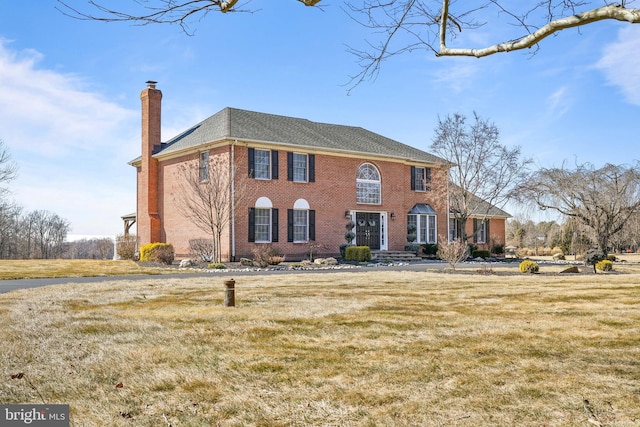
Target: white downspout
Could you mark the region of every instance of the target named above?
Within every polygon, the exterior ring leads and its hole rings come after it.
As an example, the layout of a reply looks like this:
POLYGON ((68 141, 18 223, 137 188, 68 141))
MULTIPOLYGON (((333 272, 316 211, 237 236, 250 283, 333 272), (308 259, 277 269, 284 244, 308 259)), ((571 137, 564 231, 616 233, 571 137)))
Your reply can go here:
POLYGON ((235 171, 235 145, 238 140, 234 140, 231 146, 231 256, 231 260, 235 261, 235 253, 236 249, 235 240, 235 171))

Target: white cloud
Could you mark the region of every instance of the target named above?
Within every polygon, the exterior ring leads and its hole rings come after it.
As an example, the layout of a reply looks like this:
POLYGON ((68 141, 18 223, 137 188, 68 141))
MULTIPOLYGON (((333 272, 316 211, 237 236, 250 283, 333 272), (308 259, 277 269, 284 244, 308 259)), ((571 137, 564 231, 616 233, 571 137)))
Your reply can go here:
MULTIPOLYGON (((437 61, 446 62, 440 67, 435 67, 437 71, 433 73, 433 83, 437 85, 443 86, 451 90, 455 93, 459 93, 473 86, 475 79, 481 68, 478 61, 470 61, 466 58, 438 58, 437 61)), ((430 61, 435 64, 435 60, 430 61)))
POLYGON ((73 234, 113 235, 122 231, 121 216, 135 210, 135 170, 126 163, 139 154, 139 111, 128 109, 106 99, 100 94, 90 90, 88 82, 73 74, 64 74, 42 67, 43 55, 33 50, 11 51, 11 45, 0 39, 0 137, 6 144, 19 167, 19 177, 10 186, 17 203, 27 210, 49 210, 70 221, 73 234))
POLYGON ((629 26, 619 30, 617 40, 609 45, 605 46, 603 55, 597 63, 596 68, 600 69, 604 74, 609 84, 615 86, 619 87, 628 102, 636 105, 640 105, 640 57, 637 53, 640 49, 640 28, 633 26, 629 26))
POLYGON ((43 55, 33 50, 27 50, 20 52, 10 51, 8 44, 0 39, 0 117, 2 117, 2 139, 19 143, 22 150, 36 152, 40 155, 55 157, 67 154, 74 150, 95 150, 111 143, 100 135, 112 134, 120 122, 129 120, 133 117, 131 112, 113 103, 103 100, 98 94, 87 91, 82 80, 75 75, 57 73, 50 70, 38 68, 38 64, 42 61, 43 55))
POLYGON ((571 100, 567 92, 567 87, 563 86, 558 89, 547 98, 547 103, 548 107, 547 114, 548 116, 553 117, 554 120, 559 118, 569 111, 571 100))

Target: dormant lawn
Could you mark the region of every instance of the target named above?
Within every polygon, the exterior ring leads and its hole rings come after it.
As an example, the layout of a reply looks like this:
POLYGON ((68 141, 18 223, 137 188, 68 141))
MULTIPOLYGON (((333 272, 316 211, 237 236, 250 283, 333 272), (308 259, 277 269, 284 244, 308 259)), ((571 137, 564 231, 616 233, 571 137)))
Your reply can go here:
POLYGON ((138 281, 115 281, 83 285, 61 285, 0 294, 0 403, 63 403, 71 405, 72 426, 571 426, 640 426, 640 274, 629 269, 625 272, 567 276, 554 274, 522 275, 518 273, 493 275, 423 272, 364 271, 358 272, 237 277, 235 308, 223 307, 225 275, 216 274, 208 278, 164 278, 157 276, 138 281))

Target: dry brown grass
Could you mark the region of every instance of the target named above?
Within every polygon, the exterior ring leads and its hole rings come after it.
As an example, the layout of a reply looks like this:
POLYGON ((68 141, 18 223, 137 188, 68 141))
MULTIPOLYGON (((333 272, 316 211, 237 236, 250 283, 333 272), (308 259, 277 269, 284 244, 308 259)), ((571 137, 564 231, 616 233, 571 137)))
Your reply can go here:
POLYGON ((486 276, 482 275, 377 271, 371 272, 241 277, 236 284, 236 308, 223 308, 223 277, 149 280, 54 286, 0 295, 0 401, 4 403, 70 403, 73 426, 502 426, 638 426, 640 422, 640 280, 639 274, 486 276))
POLYGON ((141 267, 133 261, 87 260, 0 260, 0 279, 24 279, 68 277, 108 276, 121 275, 148 274, 160 274, 163 269, 141 267))

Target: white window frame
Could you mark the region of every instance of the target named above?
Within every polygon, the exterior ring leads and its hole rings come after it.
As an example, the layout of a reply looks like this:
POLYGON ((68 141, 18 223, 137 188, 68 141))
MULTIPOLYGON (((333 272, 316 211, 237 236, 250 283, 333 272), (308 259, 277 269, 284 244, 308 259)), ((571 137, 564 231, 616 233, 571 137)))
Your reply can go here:
POLYGON ((487 228, 487 219, 482 220, 478 219, 476 223, 478 226, 477 230, 474 230, 476 234, 475 242, 478 243, 483 244, 487 243, 487 238, 486 234, 487 228))
POLYGON ((356 179, 356 202, 359 204, 364 204, 379 205, 382 203, 381 198, 382 194, 381 193, 381 176, 377 167, 370 163, 363 163, 358 168, 356 179))
POLYGON ((255 228, 255 243, 270 243, 272 236, 271 232, 272 220, 272 212, 271 208, 255 208, 254 226, 255 228), (264 222, 259 222, 259 220, 264 222))
POLYGON ((436 215, 420 214, 408 214, 408 224, 412 224, 416 226, 416 243, 435 244, 437 243, 437 220, 436 215))
POLYGON ((271 180, 271 151, 269 150, 258 149, 256 148, 254 152, 254 178, 261 180, 271 180), (260 163, 259 160, 262 161, 266 158, 266 163, 260 163))
POLYGON ((309 174, 309 159, 308 154, 302 153, 296 153, 294 152, 292 156, 293 180, 295 182, 300 182, 307 183, 309 174), (303 168, 296 166, 297 161, 300 162, 302 157, 304 158, 304 162, 303 177, 297 176, 297 171, 299 171, 303 168))
POLYGON ((293 209, 293 233, 294 243, 304 243, 308 242, 309 230, 309 211, 305 209, 293 209), (297 222, 301 220, 302 218, 303 222, 297 222))

